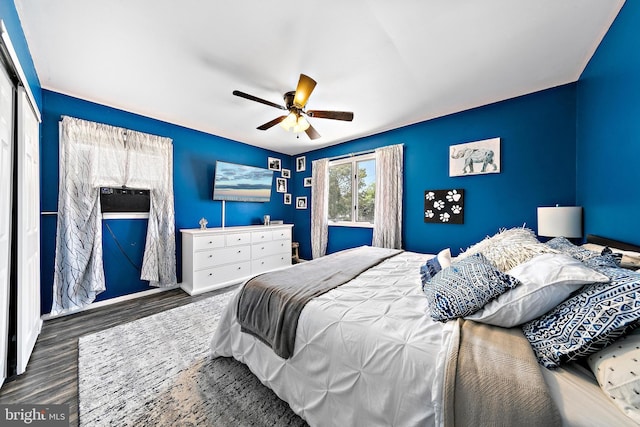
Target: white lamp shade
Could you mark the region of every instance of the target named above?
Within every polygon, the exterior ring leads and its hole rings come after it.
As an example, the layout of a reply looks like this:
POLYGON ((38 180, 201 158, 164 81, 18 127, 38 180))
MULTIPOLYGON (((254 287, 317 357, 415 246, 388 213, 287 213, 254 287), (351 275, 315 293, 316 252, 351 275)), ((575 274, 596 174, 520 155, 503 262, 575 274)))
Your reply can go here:
POLYGON ((559 237, 575 238, 582 237, 582 207, 571 206, 567 207, 556 206, 556 207, 537 207, 538 227, 538 236, 559 237))

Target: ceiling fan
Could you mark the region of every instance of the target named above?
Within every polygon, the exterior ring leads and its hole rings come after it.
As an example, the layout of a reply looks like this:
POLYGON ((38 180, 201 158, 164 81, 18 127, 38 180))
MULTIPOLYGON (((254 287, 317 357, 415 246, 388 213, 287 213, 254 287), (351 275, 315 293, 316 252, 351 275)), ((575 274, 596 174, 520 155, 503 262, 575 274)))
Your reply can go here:
POLYGON ((304 131, 312 140, 319 138, 320 134, 311 125, 304 117, 305 115, 309 117, 348 121, 353 121, 354 112, 318 110, 312 110, 306 111, 304 108, 313 90, 316 85, 316 81, 304 74, 300 74, 299 82, 295 91, 286 92, 283 97, 285 106, 280 105, 237 90, 232 91, 234 95, 283 110, 288 111, 288 114, 276 118, 258 127, 259 130, 266 130, 278 124, 287 130, 293 130, 295 133, 304 131))

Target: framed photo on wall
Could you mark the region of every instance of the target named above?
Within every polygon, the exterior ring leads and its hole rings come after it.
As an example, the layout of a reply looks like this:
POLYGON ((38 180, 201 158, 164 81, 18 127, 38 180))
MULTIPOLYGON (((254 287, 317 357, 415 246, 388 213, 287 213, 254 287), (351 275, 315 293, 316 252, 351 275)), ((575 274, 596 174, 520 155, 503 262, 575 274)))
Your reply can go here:
POLYGON ((284 178, 276 178, 276 191, 279 193, 286 193, 287 191, 287 180, 284 178))
POLYGON ((284 204, 289 205, 291 204, 291 195, 290 193, 286 193, 285 195, 284 193, 284 204))
POLYGON ((291 171, 288 169, 282 168, 281 171, 281 176, 284 178, 290 178, 291 174, 291 171))
POLYGON ((281 169, 281 160, 277 158, 272 157, 268 157, 268 168, 269 170, 280 171, 281 169))
POLYGON ((306 158, 305 156, 301 156, 296 158, 296 171, 298 172, 302 172, 306 170, 306 158))
POLYGON ((312 185, 312 178, 310 177, 305 177, 303 180, 303 186, 306 187, 311 187, 312 185))
POLYGON ((302 196, 300 197, 296 197, 296 209, 307 209, 307 198, 306 196, 302 196))
POLYGON ((496 173, 500 173, 500 138, 493 138, 484 140, 449 146, 449 177, 496 173))

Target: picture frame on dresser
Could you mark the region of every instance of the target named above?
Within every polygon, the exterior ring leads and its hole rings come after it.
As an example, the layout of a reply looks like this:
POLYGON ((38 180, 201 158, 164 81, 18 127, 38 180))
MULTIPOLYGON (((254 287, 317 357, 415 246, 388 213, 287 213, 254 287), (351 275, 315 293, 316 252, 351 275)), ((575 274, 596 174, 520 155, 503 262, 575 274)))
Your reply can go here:
POLYGON ((210 228, 204 229, 181 229, 182 247, 182 277, 181 288, 191 296, 236 284, 258 274, 286 267, 291 265, 292 224, 265 225, 210 228))

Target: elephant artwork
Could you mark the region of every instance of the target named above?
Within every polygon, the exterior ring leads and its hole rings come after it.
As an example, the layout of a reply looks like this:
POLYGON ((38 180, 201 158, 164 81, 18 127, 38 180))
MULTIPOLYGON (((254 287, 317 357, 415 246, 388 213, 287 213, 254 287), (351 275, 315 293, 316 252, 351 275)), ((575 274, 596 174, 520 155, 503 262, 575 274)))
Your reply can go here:
POLYGON ((450 176, 459 176, 490 173, 500 173, 500 138, 491 139, 456 145, 450 147, 450 176))

